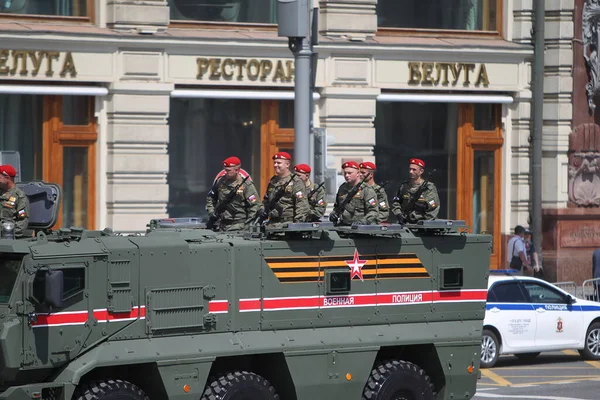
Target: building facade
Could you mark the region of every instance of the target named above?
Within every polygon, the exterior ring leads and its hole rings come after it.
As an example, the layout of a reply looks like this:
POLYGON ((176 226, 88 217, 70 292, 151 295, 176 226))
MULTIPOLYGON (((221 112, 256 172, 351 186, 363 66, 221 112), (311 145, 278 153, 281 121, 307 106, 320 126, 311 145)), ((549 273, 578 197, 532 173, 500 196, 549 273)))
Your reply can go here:
MULTIPOLYGON (((188 0, 0 0, 0 151, 19 151, 22 180, 41 179, 59 183, 65 192, 59 226, 110 227, 117 231, 143 231, 150 218, 203 215, 206 196, 225 157, 237 154, 263 194, 272 171, 272 155, 278 151, 294 151, 293 107, 294 61, 285 39, 277 36, 275 0, 212 0, 199 3, 188 0)), ((463 0, 446 4, 435 0, 325 0, 313 3, 319 10, 319 41, 314 94, 314 125, 327 131, 327 167, 338 171, 344 160, 373 161, 378 165, 376 181, 386 181, 390 198, 407 175, 408 158, 423 158, 440 194, 442 218, 465 219, 474 232, 486 231, 495 235, 491 267, 502 265, 505 237, 516 223, 526 224, 529 213, 529 145, 531 110, 531 1, 505 0, 463 0)), ((564 97, 558 96, 553 107, 563 107, 564 97)), ((564 57, 560 44, 555 57, 564 57)), ((329 196, 338 189, 329 184, 329 196)), ((552 156, 547 162, 559 166, 552 156)))

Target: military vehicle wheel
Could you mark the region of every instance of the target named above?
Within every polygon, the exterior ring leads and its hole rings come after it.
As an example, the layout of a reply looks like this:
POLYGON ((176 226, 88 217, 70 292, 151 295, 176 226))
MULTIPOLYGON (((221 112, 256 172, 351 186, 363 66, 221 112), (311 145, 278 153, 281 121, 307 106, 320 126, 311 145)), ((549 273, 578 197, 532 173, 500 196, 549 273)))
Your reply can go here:
POLYGON ((269 381, 258 375, 247 371, 236 371, 222 375, 208 384, 201 399, 202 400, 279 400, 279 396, 269 381))
POLYGON ((150 400, 140 388, 130 382, 119 380, 108 380, 104 381, 92 382, 81 388, 76 391, 73 397, 73 400, 150 400))
POLYGON ((415 364, 406 361, 388 360, 378 365, 372 372, 364 389, 362 399, 367 400, 433 400, 435 396, 433 385, 425 371, 415 364))
POLYGON ((493 367, 496 363, 499 357, 499 341, 496 335, 492 331, 488 329, 483 329, 482 340, 481 354, 480 365, 481 368, 489 368, 493 367))

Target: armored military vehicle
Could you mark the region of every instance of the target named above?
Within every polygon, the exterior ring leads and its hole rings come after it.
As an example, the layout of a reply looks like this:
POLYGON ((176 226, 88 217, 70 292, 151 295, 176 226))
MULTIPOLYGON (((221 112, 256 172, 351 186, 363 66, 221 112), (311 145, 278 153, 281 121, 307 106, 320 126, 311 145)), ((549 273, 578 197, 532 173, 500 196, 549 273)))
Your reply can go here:
POLYGON ((439 220, 411 226, 389 225, 335 227, 329 223, 291 224, 276 228, 264 227, 228 235, 207 230, 199 220, 152 219, 145 234, 125 236, 108 231, 90 231, 77 228, 52 230, 61 193, 55 186, 40 183, 26 186, 38 215, 30 220, 36 234, 24 239, 0 239, 0 399, 97 400, 299 399, 469 399, 474 396, 479 368, 491 241, 491 236, 465 233, 462 221, 439 220))

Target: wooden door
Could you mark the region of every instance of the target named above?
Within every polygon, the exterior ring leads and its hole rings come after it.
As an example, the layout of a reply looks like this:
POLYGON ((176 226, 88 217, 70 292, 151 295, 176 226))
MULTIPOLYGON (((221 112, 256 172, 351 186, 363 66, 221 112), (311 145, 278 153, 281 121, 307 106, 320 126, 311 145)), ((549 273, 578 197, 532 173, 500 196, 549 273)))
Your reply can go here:
POLYGON ((261 109, 262 115, 261 138, 261 184, 260 191, 261 195, 265 193, 269 180, 274 175, 272 158, 277 152, 284 151, 290 153, 293 157, 294 149, 294 131, 293 126, 294 116, 293 112, 294 108, 293 101, 285 101, 270 100, 262 102, 261 109))
POLYGON ((459 111, 459 121, 457 167, 457 218, 465 220, 473 233, 485 232, 493 235, 493 245, 489 268, 496 269, 500 268, 503 245, 501 235, 501 194, 503 133, 501 127, 501 106, 489 104, 477 104, 475 105, 462 105, 459 111))
POLYGON ((95 230, 96 199, 96 158, 97 126, 94 114, 94 101, 92 97, 70 96, 47 96, 44 105, 43 152, 43 180, 56 183, 62 188, 62 201, 57 223, 54 228, 75 226, 95 230))

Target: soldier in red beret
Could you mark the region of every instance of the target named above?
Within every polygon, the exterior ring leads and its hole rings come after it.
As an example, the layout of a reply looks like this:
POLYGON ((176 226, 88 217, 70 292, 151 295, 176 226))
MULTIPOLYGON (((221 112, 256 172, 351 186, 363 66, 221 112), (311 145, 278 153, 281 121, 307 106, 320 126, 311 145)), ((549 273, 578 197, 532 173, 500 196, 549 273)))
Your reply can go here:
POLYGON ((16 176, 16 171, 14 167, 10 165, 0 165, 0 188, 2 191, 0 198, 1 207, 0 216, 0 221, 11 221, 15 223, 15 228, 14 233, 15 237, 20 237, 24 236, 29 224, 29 200, 25 193, 15 185, 14 179, 16 176))
POLYGON ((263 207, 259 212, 259 217, 258 221, 261 223, 268 219, 268 223, 271 225, 289 222, 305 222, 308 216, 310 209, 307 197, 307 191, 306 186, 297 174, 289 172, 292 158, 288 152, 278 152, 273 157, 273 162, 275 174, 269 182, 263 201, 263 207))
POLYGON ((325 189, 322 184, 318 185, 314 184, 310 180, 311 167, 306 164, 299 164, 294 167, 295 172, 305 184, 307 189, 307 196, 310 207, 310 210, 306 221, 313 222, 320 221, 324 214, 327 206, 325 189))
POLYGON ((206 211, 209 213, 209 228, 219 231, 226 231, 243 230, 250 226, 256 217, 260 207, 260 202, 259 195, 252 181, 249 177, 244 181, 244 177, 240 174, 241 162, 239 158, 234 156, 226 159, 222 163, 225 173, 217 179, 207 197, 206 211), (216 216, 216 209, 225 207, 223 212, 216 216), (233 191, 237 193, 228 201, 228 195, 233 191))
POLYGON ((399 224, 409 223, 413 224, 420 220, 432 220, 436 218, 439 213, 439 198, 437 190, 433 183, 425 180, 422 177, 425 167, 425 163, 422 159, 412 158, 409 161, 409 180, 402 183, 395 196, 392 202, 392 212, 398 219, 399 224))
POLYGON ((334 205, 334 210, 329 216, 329 220, 336 225, 353 225, 357 224, 362 225, 377 224, 379 207, 378 209, 377 195, 372 187, 361 181, 359 172, 360 168, 359 164, 354 161, 347 161, 342 166, 345 182, 339 187, 334 205))
POLYGON ((389 217, 389 210, 387 194, 382 186, 376 183, 375 184, 374 176, 376 169, 376 165, 372 162, 363 162, 359 164, 360 170, 360 175, 367 185, 371 186, 375 191, 377 195, 378 205, 378 223, 386 222, 389 217))

